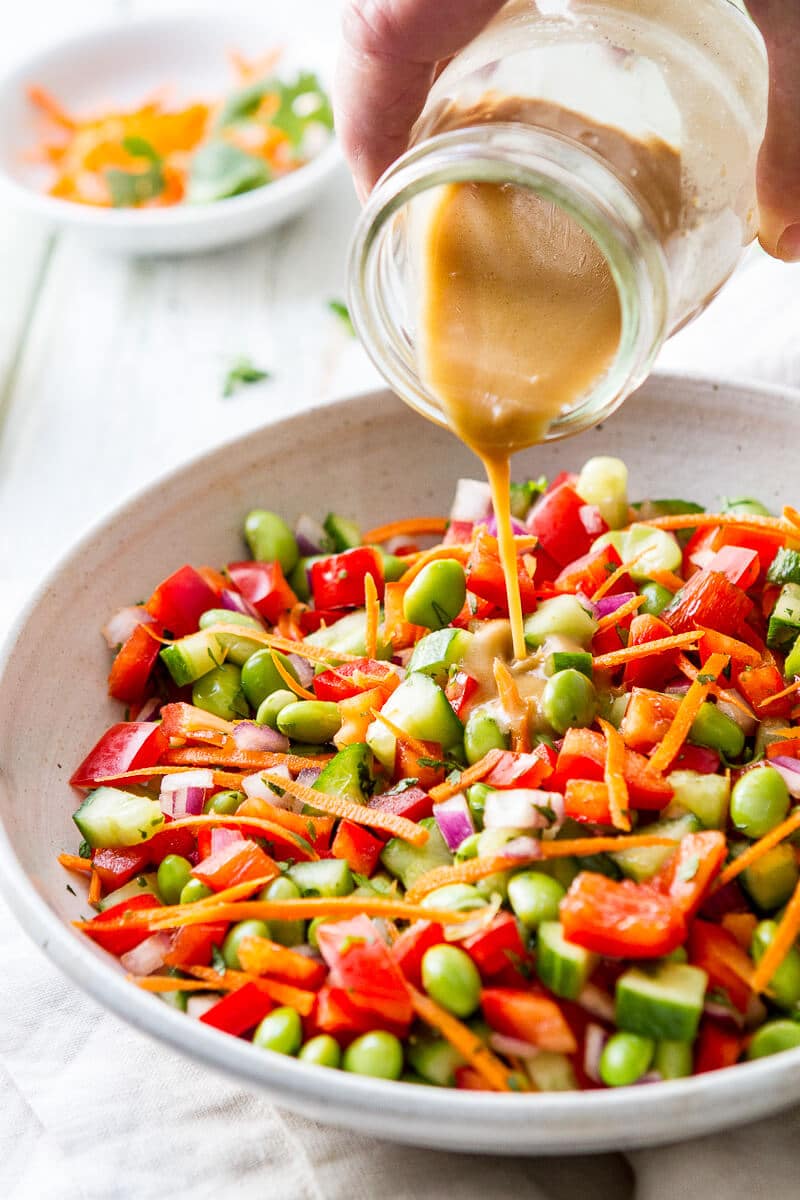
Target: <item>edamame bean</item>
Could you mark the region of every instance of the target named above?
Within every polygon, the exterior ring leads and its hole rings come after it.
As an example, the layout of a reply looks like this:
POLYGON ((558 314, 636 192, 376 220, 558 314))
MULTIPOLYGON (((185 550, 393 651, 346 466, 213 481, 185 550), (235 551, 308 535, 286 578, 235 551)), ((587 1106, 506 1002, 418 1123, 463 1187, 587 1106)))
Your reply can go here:
MULTIPOLYGON (((246 636, 242 636, 226 633, 220 633, 215 636, 225 649, 227 660, 241 667, 252 654, 260 649, 260 643, 246 636)), ((263 631, 262 623, 250 615, 224 609, 211 609, 202 614, 199 620, 199 628, 203 629, 219 624, 237 625, 263 631)))
POLYGON ((800 1046, 800 1023, 784 1018, 770 1021, 766 1023, 755 1032, 750 1041, 747 1052, 747 1058, 752 1060, 767 1056, 800 1046))
POLYGON ((738 498, 740 499, 726 500, 721 512, 744 515, 769 516, 775 515, 761 502, 752 498, 738 498))
POLYGON ((478 845, 480 834, 476 832, 464 839, 455 852, 455 861, 462 862, 474 858, 478 856, 478 845))
POLYGON ((385 1031, 374 1031, 356 1038, 345 1051, 342 1063, 344 1070, 357 1074, 386 1079, 395 1080, 400 1077, 403 1067, 403 1050, 402 1045, 397 1037, 385 1031))
POLYGON ((494 789, 488 785, 481 783, 471 785, 467 790, 466 795, 469 808, 476 825, 482 827, 485 808, 486 798, 494 789))
POLYGON ((564 734, 571 727, 585 727, 591 725, 597 713, 597 697, 593 684, 582 673, 569 668, 549 678, 542 695, 542 712, 546 721, 556 732, 564 734))
POLYGON ((410 1041, 407 1052, 409 1063, 424 1081, 439 1086, 446 1087, 454 1085, 456 1069, 463 1065, 466 1060, 445 1038, 429 1034, 420 1034, 410 1041))
POLYGON ((290 1056, 298 1053, 302 1043, 302 1024, 298 1012, 288 1006, 282 1006, 271 1011, 260 1023, 254 1032, 253 1043, 261 1048, 290 1056))
MULTIPOLYGON (((290 947, 303 944, 305 940, 305 920, 274 920, 269 923, 269 935, 273 941, 285 946, 290 947)), ((279 876, 266 886, 259 895, 260 900, 270 901, 299 899, 301 895, 300 889, 294 881, 285 876, 279 876)))
POLYGON ((433 890, 425 896, 421 903, 423 907, 435 909, 444 909, 456 911, 466 911, 485 907, 485 902, 479 891, 474 886, 467 884, 449 884, 433 890))
POLYGON ((287 524, 278 514, 265 510, 255 509, 246 516, 244 527, 245 538, 255 561, 270 562, 278 560, 285 576, 289 574, 295 566, 300 556, 295 536, 287 524))
POLYGON ((170 905, 179 903, 184 888, 191 879, 192 864, 184 857, 173 853, 164 858, 158 868, 157 877, 157 884, 158 892, 165 904, 170 905))
MULTIPOLYGON (((793 945, 770 979, 768 989, 771 997, 779 1007, 792 1010, 800 1003, 800 951, 793 945)), ((774 939, 778 926, 775 920, 764 920, 759 923, 753 933, 751 944, 751 953, 756 963, 760 962, 768 947, 774 939)))
POLYGON ((195 706, 230 721, 248 717, 251 712, 241 685, 241 671, 236 665, 226 663, 213 669, 195 682, 192 688, 192 701, 195 706))
POLYGON ((598 624, 581 604, 577 597, 569 595, 561 595, 540 602, 535 612, 525 619, 524 628, 526 644, 533 648, 541 646, 551 636, 560 635, 576 642, 584 648, 588 648, 598 624))
POLYGON ((691 1043, 662 1040, 657 1043, 653 1063, 653 1069, 657 1071, 663 1079, 675 1079, 691 1076, 693 1072, 693 1059, 691 1043))
POLYGON ((295 694, 287 689, 282 689, 272 693, 260 704, 256 716, 257 723, 277 730, 277 718, 279 714, 287 705, 295 703, 297 698, 295 694))
POLYGON ((207 799, 204 805, 204 814, 212 813, 224 815, 233 815, 245 798, 244 792, 229 790, 218 793, 207 799))
POLYGON ((401 558, 395 555, 386 553, 379 548, 377 548, 382 560, 383 570, 383 574, 385 582, 396 582, 403 576, 408 569, 408 563, 401 558))
POLYGON ((264 648, 257 651, 248 658, 241 670, 241 685, 247 699, 254 709, 258 709, 265 699, 277 691, 288 690, 286 683, 277 670, 274 659, 280 661, 281 665, 295 681, 298 681, 297 671, 286 655, 268 648, 264 648))
POLYGON ((661 584, 649 582, 640 587, 640 594, 645 597, 645 602, 639 610, 639 613, 657 616, 669 605, 673 598, 673 593, 661 584))
POLYGON ((422 981, 426 992, 446 1010, 461 1018, 470 1016, 477 1008, 480 1000, 481 978, 477 968, 468 954, 458 947, 449 945, 436 945, 425 951, 421 965, 422 981))
POLYGON ((302 1061, 320 1066, 332 1068, 339 1068, 341 1061, 341 1050, 339 1045, 331 1035, 321 1034, 312 1038, 303 1045, 299 1051, 298 1058, 302 1061))
POLYGON ((190 878, 181 891, 179 898, 180 904, 188 904, 205 898, 213 894, 213 890, 196 878, 190 878))
POLYGON ((320 926, 331 920, 327 917, 320 916, 312 919, 309 923, 307 931, 307 940, 309 945, 313 948, 319 950, 319 945, 317 938, 317 931, 320 926))
POLYGON ((765 835, 785 818, 789 808, 790 800, 788 788, 780 773, 773 767, 764 765, 745 772, 737 781, 732 790, 730 801, 730 817, 736 827, 749 838, 758 839, 765 835))
POLYGON ((403 606, 405 619, 411 623, 434 630, 444 628, 462 609, 466 596, 465 571, 459 562, 449 559, 429 563, 409 586, 404 595, 403 606))
POLYGON ((535 929, 543 921, 558 920, 560 903, 566 893, 564 888, 556 879, 537 871, 524 871, 513 876, 508 885, 508 897, 512 910, 528 929, 535 929))
POLYGON ((692 742, 720 751, 728 759, 738 758, 744 747, 744 734, 737 724, 712 703, 706 701, 701 707, 692 724, 689 736, 692 742))
POLYGON ((785 842, 768 851, 742 873, 741 878, 742 885, 758 907, 765 912, 777 909, 789 899, 798 881, 799 870, 793 847, 785 842))
POLYGON ((599 1073, 602 1081, 608 1086, 614 1087, 634 1084, 646 1073, 652 1062, 656 1046, 652 1039, 625 1032, 619 1032, 610 1037, 602 1052, 599 1065, 599 1073))
POLYGON ((232 970, 243 970, 238 955, 238 947, 243 938, 256 937, 269 938, 270 934, 269 928, 263 920, 242 920, 231 927, 222 944, 222 953, 226 966, 232 970))
POLYGON ((277 717, 277 729, 294 741, 308 743, 316 745, 330 742, 341 727, 341 718, 337 704, 329 701, 321 701, 299 700, 282 708, 277 717))
POLYGON ((508 737, 500 727, 495 718, 486 709, 476 708, 471 711, 467 719, 464 731, 464 749, 468 764, 474 764, 484 757, 491 749, 508 749, 508 737))

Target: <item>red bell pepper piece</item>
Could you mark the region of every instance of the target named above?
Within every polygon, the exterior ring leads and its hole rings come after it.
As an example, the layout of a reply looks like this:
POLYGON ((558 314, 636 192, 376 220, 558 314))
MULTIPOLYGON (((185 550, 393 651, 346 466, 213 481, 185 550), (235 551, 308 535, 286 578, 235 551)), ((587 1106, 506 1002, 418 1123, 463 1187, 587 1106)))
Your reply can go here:
POLYGON ((71 776, 70 785, 80 788, 89 788, 104 778, 156 765, 169 743, 159 723, 153 722, 122 722, 109 727, 71 776))
POLYGON ((689 936, 689 962, 707 972, 710 989, 720 989, 725 992, 734 1006, 742 1013, 746 1012, 752 992, 747 982, 754 972, 753 962, 729 931, 719 925, 697 918, 691 925, 689 936))
POLYGON ((192 874, 213 890, 217 891, 263 877, 275 869, 274 862, 259 845, 247 840, 233 842, 203 858, 193 869, 192 874))
POLYGON ((448 525, 442 541, 442 545, 468 545, 471 540, 474 527, 474 523, 470 521, 456 520, 451 520, 448 525))
POLYGON ((109 694, 114 698, 129 704, 138 702, 144 697, 150 675, 162 646, 158 639, 163 633, 163 627, 154 623, 149 625, 140 625, 136 627, 122 646, 114 659, 108 681, 109 694))
POLYGON ((684 550, 684 566, 690 564, 702 568, 707 567, 716 553, 728 545, 753 550, 758 554, 761 574, 766 574, 783 540, 779 531, 746 529, 733 526, 700 529, 690 538, 684 550))
POLYGON ((428 794, 422 788, 414 786, 401 791, 385 793, 371 797, 368 801, 368 807, 394 813, 415 822, 432 815, 433 802, 428 794))
POLYGON ((723 833, 713 830, 685 835, 679 844, 677 851, 653 880, 654 885, 670 897, 683 914, 687 922, 693 917, 710 891, 712 885, 723 864, 727 854, 727 843, 723 833))
POLYGON ((632 623, 633 616, 630 614, 620 620, 596 633, 592 641, 591 648, 593 656, 599 656, 618 651, 627 646, 630 627, 632 623))
MULTIPOLYGON (((500 562, 497 540, 481 528, 475 538, 466 570, 466 585, 469 592, 497 608, 501 614, 508 615, 508 604, 505 579, 500 562)), ((522 558, 517 558, 517 570, 523 614, 535 611, 537 602, 535 585, 522 558)), ((479 613, 470 613, 470 618, 477 617, 479 613)))
POLYGON ((672 764, 670 770, 690 770, 702 774, 714 774, 718 771, 720 763, 720 756, 718 752, 708 747, 696 746, 685 742, 672 764))
POLYGON ((680 697, 638 687, 634 687, 631 691, 625 713, 620 724, 620 733, 627 746, 634 750, 648 752, 666 735, 678 711, 680 704, 680 697))
POLYGON ((305 1034, 310 1037, 318 1033, 327 1033, 344 1042, 348 1042, 363 1033, 378 1029, 394 1033, 405 1034, 406 1026, 396 1027, 381 1013, 366 1013, 356 1008, 352 1002, 352 997, 344 988, 325 985, 316 994, 314 1008, 306 1023, 305 1034))
POLYGON ((445 780, 446 769, 443 762, 443 748, 441 743, 421 739, 420 744, 424 749, 424 753, 419 753, 417 749, 398 739, 396 743, 393 779, 397 782, 411 778, 416 779, 420 788, 427 792, 445 780))
POLYGON ((170 950, 165 956, 165 963, 170 966, 181 968, 191 966, 207 966, 212 962, 213 947, 221 948, 228 928, 227 922, 216 922, 182 927, 175 932, 170 950))
POLYGON ((448 682, 445 689, 445 693, 456 715, 460 717, 466 714, 467 708, 471 699, 478 689, 478 682, 473 677, 463 670, 458 670, 448 682))
POLYGON ((571 1054, 577 1050, 577 1042, 559 1006, 552 998, 537 991, 508 988, 484 988, 481 993, 481 1004, 486 1021, 496 1032, 522 1040, 543 1050, 571 1054))
POLYGON ((350 821, 344 819, 340 823, 331 848, 331 853, 334 858, 345 860, 353 871, 369 877, 376 868, 384 843, 365 828, 350 821))
POLYGON ((584 824, 594 824, 611 826, 613 823, 608 801, 608 792, 605 786, 592 793, 574 791, 568 784, 564 794, 564 815, 584 824))
POLYGON ((413 1017, 413 1009, 407 985, 394 959, 369 918, 360 916, 350 920, 321 925, 316 933, 320 951, 329 969, 331 983, 346 990, 353 1007, 363 1014, 384 1016, 393 1026, 408 1027, 413 1017))
POLYGON ((602 955, 612 957, 649 958, 660 957, 670 953, 683 943, 686 932, 686 923, 681 909, 671 897, 662 895, 653 888, 639 885, 627 880, 619 883, 597 873, 584 871, 575 878, 560 906, 560 917, 567 940, 602 955))
POLYGON ((271 624, 275 624, 283 612, 288 611, 298 603, 297 597, 285 579, 279 561, 269 563, 261 562, 241 562, 229 564, 228 573, 235 586, 252 606, 271 624))
POLYGON ((495 975, 510 965, 518 965, 526 956, 526 948, 521 938, 516 920, 511 913, 498 913, 486 928, 463 939, 460 944, 472 959, 483 977, 495 975))
POLYGON ((493 1090, 491 1086, 480 1072, 473 1068, 468 1066, 462 1066, 455 1069, 454 1073, 455 1085, 458 1090, 464 1090, 484 1092, 489 1092, 493 1090))
POLYGON ((116 890, 144 871, 149 864, 150 856, 147 844, 118 849, 96 849, 92 855, 92 866, 99 876, 105 893, 116 890))
POLYGON ((156 867, 160 865, 164 858, 171 854, 188 857, 196 850, 196 835, 194 831, 188 828, 172 829, 168 823, 163 829, 147 841, 144 845, 148 855, 149 864, 156 867))
POLYGON ((704 1019, 701 1023, 695 1050, 694 1070, 696 1075, 735 1065, 738 1061, 743 1047, 743 1039, 737 1034, 708 1019, 704 1019))
POLYGON ((770 697, 782 691, 786 687, 781 673, 773 663, 766 662, 757 667, 744 667, 737 675, 737 688, 744 696, 761 720, 764 716, 777 717, 788 716, 796 699, 791 695, 773 703, 764 704, 770 697))
POLYGON ((223 1032, 239 1036, 252 1029, 273 1009, 273 1003, 268 995, 253 981, 226 995, 213 1006, 200 1016, 200 1021, 223 1032))
POLYGON ((556 753, 549 747, 541 743, 535 750, 529 753, 505 751, 482 781, 489 786, 496 789, 509 788, 538 788, 542 782, 551 776, 556 762, 556 753))
POLYGON ((756 550, 740 546, 724 545, 713 555, 707 565, 708 570, 718 572, 725 575, 731 583, 746 591, 756 583, 760 573, 760 559, 756 550))
POLYGON ((373 578, 379 598, 383 597, 384 583, 382 559, 373 547, 358 547, 315 562, 310 569, 311 588, 316 609, 333 609, 363 606, 365 597, 364 585, 367 574, 373 578))
POLYGON ((219 600, 217 593, 193 567, 184 565, 157 586, 147 603, 146 608, 159 624, 175 638, 180 638, 197 630, 199 619, 203 612, 218 606, 219 600))
MULTIPOLYGON (((621 559, 616 549, 609 545, 588 552, 565 566, 556 577, 554 583, 556 589, 575 593, 580 592, 587 596, 591 596, 621 564, 621 559)), ((629 574, 624 574, 609 590, 608 594, 620 594, 636 590, 629 574)))
POLYGON ((609 529, 596 506, 586 504, 568 481, 549 491, 538 501, 527 520, 528 529, 539 538, 539 544, 545 552, 563 568, 589 552, 592 542, 609 529))
POLYGON ((753 607, 752 603, 743 590, 734 584, 722 573, 703 569, 692 576, 661 615, 674 633, 690 631, 700 625, 734 637, 738 635, 753 607))
MULTIPOLYGON (((675 673, 678 655, 674 650, 633 660, 625 664, 623 679, 627 688, 638 687, 658 690, 662 689, 675 673)), ((634 617, 631 622, 628 641, 628 646, 641 645, 672 636, 672 628, 656 616, 642 614, 634 617)))
MULTIPOLYGON (((605 760, 605 741, 601 733, 587 729, 569 729, 563 740, 554 775, 548 781, 548 787, 553 790, 564 791, 568 779, 602 780, 605 760)), ((624 774, 629 789, 631 806, 643 810, 661 810, 669 804, 673 791, 666 779, 653 770, 644 756, 626 747, 624 774)))
POLYGON ((91 938, 104 949, 118 957, 133 949, 150 936, 150 931, 143 929, 92 930, 93 922, 104 922, 116 920, 131 912, 161 907, 158 898, 149 893, 132 897, 122 901, 100 913, 89 923, 89 927, 86 931, 91 938))
POLYGON ((403 932, 391 947, 392 956, 403 974, 414 986, 421 987, 421 961, 426 951, 433 946, 444 942, 444 934, 442 926, 437 922, 418 921, 403 932))
POLYGON ((298 622, 303 635, 315 632, 324 625, 329 627, 341 619, 344 614, 343 610, 333 609, 321 610, 304 607, 299 612, 298 622))
MULTIPOLYGON (((397 672, 389 663, 366 658, 341 664, 337 667, 323 671, 315 677, 313 684, 315 696, 320 700, 337 702, 344 699, 348 699, 379 686, 383 680, 398 680, 397 672)), ((337 619, 341 614, 336 612, 337 619)))

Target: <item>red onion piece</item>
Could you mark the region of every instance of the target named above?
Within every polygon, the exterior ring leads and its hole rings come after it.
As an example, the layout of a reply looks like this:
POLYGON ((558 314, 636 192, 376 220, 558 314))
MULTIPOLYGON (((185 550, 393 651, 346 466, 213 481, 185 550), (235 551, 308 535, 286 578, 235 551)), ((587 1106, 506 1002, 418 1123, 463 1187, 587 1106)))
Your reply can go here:
POLYGON ((661 1073, 655 1070, 650 1070, 636 1081, 636 1085, 644 1085, 662 1082, 663 1081, 663 1077, 661 1073))
POLYGON ((159 697, 152 697, 144 701, 136 718, 136 722, 143 722, 155 720, 160 712, 162 702, 159 697))
POLYGON ((610 1034, 600 1025, 591 1023, 586 1026, 584 1044, 584 1057, 583 1068, 585 1073, 594 1083, 602 1083, 599 1070, 601 1056, 610 1034))
POLYGON ((257 610, 239 593, 230 589, 223 589, 220 595, 220 606, 225 609, 255 618, 263 628, 263 622, 257 610))
POLYGON ((515 788, 494 791, 487 795, 483 820, 485 829, 497 828, 543 830, 548 829, 558 822, 559 812, 563 820, 563 797, 559 794, 533 789, 515 788), (554 817, 549 816, 547 810, 552 810, 554 817))
POLYGON ((191 788, 210 789, 214 787, 214 771, 209 768, 199 768, 189 771, 182 771, 162 777, 161 792, 166 793, 191 788))
POLYGON ((125 642, 140 624, 152 624, 153 618, 143 606, 130 606, 118 610, 103 628, 102 633, 110 649, 114 649, 125 642))
POLYGON ((491 493, 488 483, 483 480, 463 478, 457 481, 454 497, 450 512, 450 521, 479 523, 487 521, 492 512, 491 493))
POLYGON ((464 795, 460 793, 434 806, 433 813, 442 836, 449 850, 455 851, 467 837, 471 836, 475 831, 471 813, 464 795))
POLYGON ((214 787, 213 770, 205 768, 200 768, 191 771, 181 772, 161 778, 160 801, 162 812, 175 819, 189 815, 198 815, 202 813, 207 793, 214 787))
POLYGON ((593 1016, 601 1020, 613 1023, 615 1019, 615 1005, 614 998, 608 993, 591 983, 586 983, 577 998, 577 1002, 582 1008, 593 1016))
MULTIPOLYGON (((726 700, 723 695, 717 698, 717 709, 730 718, 742 731, 747 736, 751 736, 756 730, 758 723, 757 719, 752 713, 743 711, 741 707, 726 700)), ((731 693, 739 698, 737 692, 731 693)))
POLYGON ((523 860, 529 859, 534 860, 542 857, 541 843, 536 839, 531 837, 520 836, 507 843, 502 849, 502 855, 523 860))
POLYGON ((234 726, 231 735, 238 749, 244 751, 261 751, 283 753, 289 751, 289 739, 284 735, 266 725, 260 725, 252 721, 241 721, 234 726))
POLYGON ((158 932, 147 938, 134 948, 120 957, 120 962, 124 970, 136 976, 148 976, 163 966, 165 957, 171 946, 172 938, 170 934, 165 932, 158 932))
POLYGON ((294 668, 297 675, 299 684, 306 689, 310 688, 315 676, 314 666, 306 659, 296 654, 288 654, 288 658, 294 668))
POLYGON ((790 794, 795 799, 800 798, 800 761, 791 757, 780 755, 770 760, 770 765, 776 769, 785 781, 790 794))
POLYGON ((604 596, 595 603, 597 617, 602 618, 614 612, 620 607, 637 596, 635 592, 624 593, 604 596))
POLYGON ((220 827, 211 829, 210 848, 211 855, 226 848, 231 844, 244 841, 244 836, 239 830, 225 827, 220 827))
MULTIPOLYGON (((528 530, 524 523, 512 517, 511 521, 513 533, 516 535, 523 536, 528 534, 528 530)), ((487 521, 487 531, 492 537, 497 537, 498 528, 495 514, 492 512, 487 521)))
POLYGON ((321 772, 321 768, 307 767, 301 770, 296 777, 296 782, 307 787, 313 787, 317 780, 321 772))
POLYGON ((186 1012, 188 1016, 198 1020, 201 1017, 218 1003, 221 998, 219 993, 204 994, 192 994, 187 997, 187 1003, 186 1012))
POLYGON ((703 1011, 705 1015, 720 1021, 734 1025, 738 1028, 744 1028, 745 1016, 733 1006, 728 1004, 716 1002, 712 1000, 706 999, 703 1006, 703 1011))
POLYGON ((501 1054, 524 1059, 533 1059, 542 1052, 540 1048, 523 1040, 493 1032, 489 1034, 488 1042, 491 1048, 501 1054))
POLYGON ((594 620, 599 619, 598 609, 598 605, 582 592, 577 592, 577 598, 581 605, 589 614, 594 620))
POLYGON ((301 555, 305 557, 322 554, 329 543, 328 537, 322 525, 313 518, 307 514, 301 514, 295 525, 294 533, 301 555))
MULTIPOLYGON (((242 787, 248 798, 258 798, 266 800, 275 806, 296 813, 302 810, 304 802, 286 792, 282 796, 278 796, 271 786, 264 779, 260 772, 243 778, 242 787)), ((287 767, 282 765, 270 768, 270 775, 282 777, 291 783, 292 776, 287 767)))

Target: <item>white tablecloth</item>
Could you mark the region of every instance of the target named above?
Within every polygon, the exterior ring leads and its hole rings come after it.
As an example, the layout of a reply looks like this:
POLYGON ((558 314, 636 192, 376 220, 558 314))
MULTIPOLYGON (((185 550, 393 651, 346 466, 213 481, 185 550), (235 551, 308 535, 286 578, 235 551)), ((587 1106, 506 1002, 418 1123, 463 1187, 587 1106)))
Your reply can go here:
MULTIPOLYGON (((672 1200, 686 1195, 711 1200, 756 1200, 800 1195, 795 1157, 800 1137, 800 1110, 745 1129, 656 1150, 569 1160, 468 1158, 381 1143, 295 1117, 151 1041, 108 1014, 66 981, 28 941, 0 902, 0 1195, 6 1200, 137 1200, 226 1199, 346 1200, 433 1200, 449 1193, 463 1200, 503 1197, 557 1200, 585 1197, 589 1200, 672 1200)), ((707 314, 665 348, 664 366, 800 385, 800 268, 786 268, 755 254, 707 314)))

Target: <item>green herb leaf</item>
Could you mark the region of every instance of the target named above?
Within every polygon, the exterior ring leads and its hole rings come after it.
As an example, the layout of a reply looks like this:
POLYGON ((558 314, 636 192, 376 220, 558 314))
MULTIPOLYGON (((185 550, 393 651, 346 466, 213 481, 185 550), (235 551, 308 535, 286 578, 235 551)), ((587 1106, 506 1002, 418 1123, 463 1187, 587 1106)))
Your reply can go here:
POLYGON ((192 161, 187 191, 187 202, 194 204, 207 204, 244 193, 269 183, 272 177, 270 169, 265 161, 244 151, 230 143, 220 140, 208 142, 197 151, 192 161))
POLYGON ((300 149, 309 125, 318 124, 329 130, 333 130, 333 114, 330 102, 317 76, 311 72, 301 72, 292 84, 276 80, 267 86, 267 91, 279 93, 279 106, 277 112, 269 118, 269 124, 284 131, 295 149, 300 149))
POLYGON ((146 170, 129 172, 116 168, 109 168, 104 172, 114 207, 135 207, 162 194, 166 185, 161 157, 150 143, 141 137, 126 137, 123 141, 123 147, 132 157, 144 159, 149 165, 146 170))
POLYGON ((221 951, 217 945, 213 943, 211 952, 212 954, 212 967, 217 975, 223 976, 227 969, 227 965, 221 951))
POLYGON ((74 896, 78 895, 77 894, 73 887, 68 883, 65 885, 67 891, 74 896))
POLYGON ((229 398, 241 386, 257 383, 271 378, 270 372, 255 366, 248 358, 241 358, 231 367, 225 377, 223 389, 223 398, 229 398))
POLYGON ((339 319, 343 327, 350 337, 355 337, 355 330, 350 316, 349 309, 343 301, 336 299, 332 299, 328 301, 327 306, 330 312, 339 319))
POLYGON ((84 838, 81 842, 78 849, 78 856, 84 859, 91 859, 92 855, 92 849, 88 842, 84 838))

